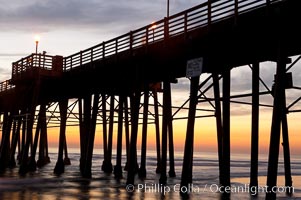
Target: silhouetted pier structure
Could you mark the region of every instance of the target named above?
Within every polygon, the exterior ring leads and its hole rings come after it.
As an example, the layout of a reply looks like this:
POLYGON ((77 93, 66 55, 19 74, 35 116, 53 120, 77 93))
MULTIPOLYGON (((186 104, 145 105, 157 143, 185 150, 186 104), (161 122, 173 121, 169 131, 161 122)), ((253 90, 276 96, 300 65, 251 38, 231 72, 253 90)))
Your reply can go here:
MULTIPOLYGON (((301 18, 301 2, 297 0, 210 0, 192 8, 67 57, 34 54, 13 63, 12 78, 0 84, 0 107, 2 123, 2 136, 0 154, 1 169, 16 166, 15 153, 17 148, 21 174, 42 166, 49 162, 48 153, 47 128, 60 126, 58 159, 54 172, 58 174, 63 173, 65 164, 69 164, 66 139, 66 126, 80 126, 80 170, 83 176, 90 178, 96 125, 102 125, 103 129, 104 152, 103 171, 109 173, 113 171, 116 178, 122 178, 122 137, 125 132, 127 162, 125 167, 128 171, 127 182, 133 184, 136 172, 142 178, 146 176, 146 149, 148 126, 154 123, 156 134, 158 163, 156 172, 161 173, 160 183, 166 183, 167 175, 167 152, 169 152, 169 177, 175 176, 173 154, 173 127, 174 119, 171 89, 171 83, 176 83, 177 78, 186 76, 187 61, 196 61, 196 67, 202 67, 201 72, 190 76, 190 96, 185 104, 189 103, 188 119, 181 181, 181 186, 186 186, 193 181, 193 151, 195 118, 200 117, 216 117, 216 122, 220 171, 220 185, 230 187, 230 103, 248 104, 252 106, 252 133, 250 186, 258 186, 258 149, 259 129, 259 106, 273 107, 267 181, 269 189, 277 185, 277 170, 281 129, 283 140, 286 186, 292 186, 287 118, 288 112, 299 112, 299 110, 290 110, 301 98, 287 107, 285 89, 294 88, 289 70, 299 61, 300 57, 293 61, 289 57, 301 54, 301 32, 297 26, 301 18), (252 92, 248 94, 230 95, 231 68, 249 65, 252 71, 252 92), (271 90, 260 78, 260 62, 269 61, 278 63, 274 86, 271 90), (117 150, 116 165, 113 170, 112 159, 113 124, 117 122, 117 150), (196 116, 197 103, 209 102, 213 108, 208 115, 196 116), (138 164, 137 151, 137 142, 138 126, 142 122, 142 143, 140 169, 138 164), (273 105, 264 105, 259 102, 259 95, 272 95, 274 100, 273 105), (200 83, 200 73, 209 73, 208 78, 200 83), (252 102, 246 102, 235 99, 251 96, 252 102), (157 93, 162 92, 163 102, 159 103, 157 93), (37 164, 35 158, 37 147, 39 147, 39 158, 37 164), (213 90, 213 96, 209 97, 205 95, 208 90, 213 90), (266 91, 259 91, 260 81, 265 87, 266 91), (161 131, 159 119, 162 119, 161 131)), ((275 199, 276 193, 267 193, 267 199, 275 199)), ((177 109, 185 109, 184 105, 177 109)))

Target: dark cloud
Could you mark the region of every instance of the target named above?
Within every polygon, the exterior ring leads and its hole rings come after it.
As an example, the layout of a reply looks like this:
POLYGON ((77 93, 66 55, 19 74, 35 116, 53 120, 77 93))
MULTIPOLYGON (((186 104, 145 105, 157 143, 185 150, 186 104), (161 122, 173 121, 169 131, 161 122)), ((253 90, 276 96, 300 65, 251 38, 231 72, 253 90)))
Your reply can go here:
MULTIPOLYGON (((0 23, 3 29, 16 29, 22 31, 36 30, 49 31, 54 29, 77 28, 104 29, 110 26, 112 29, 112 25, 118 30, 123 29, 125 26, 129 32, 129 28, 138 28, 151 22, 163 18, 166 13, 166 1, 158 0, 147 1, 145 0, 116 0, 112 1, 98 0, 88 0, 84 1, 80 0, 49 0, 39 1, 35 0, 27 1, 16 0, 7 2, 0 7, 0 23)), ((173 3, 171 7, 174 10, 179 11, 194 5, 199 1, 186 1, 186 6, 182 3, 173 3)))

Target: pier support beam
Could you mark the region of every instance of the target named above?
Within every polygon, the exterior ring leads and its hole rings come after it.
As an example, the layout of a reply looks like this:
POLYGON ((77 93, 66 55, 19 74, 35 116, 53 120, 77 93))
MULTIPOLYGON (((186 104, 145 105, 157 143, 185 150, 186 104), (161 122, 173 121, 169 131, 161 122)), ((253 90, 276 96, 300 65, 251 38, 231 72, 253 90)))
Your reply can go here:
POLYGON ((50 159, 48 155, 48 140, 47 129, 46 112, 46 107, 43 103, 41 106, 40 104, 40 113, 41 111, 40 118, 40 128, 41 128, 39 148, 39 157, 37 163, 37 167, 42 167, 47 164, 50 163, 50 159))
POLYGON ((167 158, 167 139, 169 138, 169 158, 170 169, 169 173, 170 177, 174 177, 175 175, 174 167, 173 136, 172 122, 171 97, 171 92, 170 81, 164 81, 163 84, 163 111, 162 132, 162 147, 161 168, 161 173, 160 180, 159 180, 161 184, 166 184, 167 178, 166 172, 167 158))
POLYGON ((32 141, 32 135, 34 120, 36 106, 35 104, 30 108, 29 113, 29 115, 26 114, 25 125, 23 135, 24 133, 24 146, 22 150, 22 155, 20 163, 19 173, 22 175, 26 174, 28 171, 28 157, 29 149, 31 145, 32 141), (25 130, 26 128, 26 132, 25 130))
POLYGON ((65 140, 66 136, 65 137, 66 129, 67 115, 68 103, 68 99, 66 99, 59 102, 60 116, 60 122, 61 120, 60 127, 59 146, 58 159, 56 165, 54 169, 54 173, 58 175, 64 173, 65 167, 63 157, 63 152, 65 144, 65 140))
POLYGON ((29 171, 36 171, 37 165, 35 158, 36 154, 37 147, 40 136, 41 124, 41 117, 43 110, 42 108, 42 111, 40 106, 40 109, 37 122, 36 130, 34 138, 34 140, 31 150, 31 155, 29 159, 29 163, 28 168, 29 171))
POLYGON ((171 91, 170 84, 169 86, 167 100, 168 103, 167 110, 168 108, 167 112, 168 116, 167 120, 168 128, 168 133, 169 151, 169 177, 176 177, 174 159, 174 150, 173 133, 173 127, 172 110, 172 106, 171 91))
MULTIPOLYGON (((268 168, 267 181, 268 191, 272 191, 272 188, 276 186, 277 184, 278 163, 279 155, 280 136, 281 132, 281 119, 285 111, 284 105, 285 91, 285 78, 286 66, 285 57, 278 55, 279 57, 277 61, 277 67, 275 80, 274 97, 273 110, 270 141, 269 155, 268 168)), ((272 192, 266 194, 266 199, 276 199, 276 193, 272 192)))
MULTIPOLYGON (((231 76, 230 70, 231 69, 227 70, 223 73, 223 160, 222 164, 223 162, 222 174, 224 187, 230 187, 230 96, 231 76)), ((229 195, 228 193, 224 193, 225 196, 229 195)))
POLYGON ((89 135, 91 131, 93 128, 91 125, 91 102, 92 100, 91 95, 86 95, 83 99, 83 111, 82 108, 82 103, 80 99, 79 104, 80 110, 79 108, 80 132, 81 154, 80 161, 80 169, 82 176, 87 177, 89 177, 89 173, 86 171, 87 167, 87 160, 89 156, 88 154, 89 152, 89 146, 88 148, 89 142, 89 135))
POLYGON ((84 123, 83 110, 82 100, 80 97, 78 100, 79 119, 79 123, 80 135, 80 172, 82 173, 84 169, 84 165, 85 149, 85 127, 84 123))
MULTIPOLYGON (((251 143, 251 161, 250 182, 250 187, 253 188, 257 188, 258 186, 258 156, 259 150, 258 152, 259 146, 259 117, 259 62, 257 62, 253 64, 252 71, 252 112, 251 143)), ((251 191, 254 192, 255 194, 255 191, 251 191)))
POLYGON ((106 107, 106 103, 107 103, 106 99, 106 95, 104 94, 100 95, 102 96, 102 111, 103 127, 103 132, 102 130, 103 136, 103 147, 104 159, 102 165, 102 171, 106 171, 106 165, 108 158, 107 136, 107 122, 106 107))
POLYGON ((214 97, 215 101, 215 113, 216 121, 217 137, 218 151, 219 169, 219 177, 220 185, 224 185, 223 176, 222 177, 222 172, 223 164, 222 166, 223 158, 222 160, 223 156, 223 132, 222 117, 221 108, 220 97, 220 93, 219 78, 217 73, 214 73, 213 76, 214 97))
MULTIPOLYGON (((284 160, 285 178, 285 186, 289 188, 292 187, 292 179, 291 170, 290 151, 289 141, 288 128, 287 116, 286 107, 286 98, 284 94, 283 102, 283 106, 282 123, 282 132, 283 144, 282 142, 283 148, 284 160)), ((292 192, 292 190, 287 189, 286 191, 289 196, 292 192)))
POLYGON ((134 91, 136 92, 132 95, 130 101, 131 99, 131 131, 130 150, 130 161, 128 164, 129 167, 128 170, 127 184, 134 184, 134 179, 136 171, 137 163, 137 142, 138 126, 139 116, 140 96, 140 91, 134 91))
POLYGON ((144 92, 143 115, 143 121, 142 132, 142 136, 141 159, 141 163, 140 168, 138 174, 140 178, 145 178, 146 176, 146 157, 147 139, 147 135, 148 117, 149 97, 149 91, 147 86, 144 92))
POLYGON ((83 177, 90 178, 91 178, 92 159, 93 155, 94 143, 95 137, 96 123, 98 111, 99 95, 100 94, 94 94, 93 102, 92 115, 91 117, 91 96, 85 98, 85 107, 86 107, 84 112, 89 112, 89 114, 84 113, 85 117, 85 121, 88 121, 84 124, 89 128, 87 128, 86 137, 87 142, 86 149, 86 156, 84 159, 84 169, 82 173, 83 177), (87 108, 90 107, 90 109, 87 108))
MULTIPOLYGON (((187 187, 188 189, 188 184, 192 182, 192 177, 190 177, 192 174, 193 155, 194 139, 194 132, 195 120, 196 108, 198 101, 197 95, 198 91, 199 80, 199 76, 191 78, 190 93, 189 109, 188 116, 186 135, 184 154, 184 158, 182 170, 181 184, 181 188, 183 187, 187 187)), ((188 195, 188 193, 181 190, 180 193, 183 197, 184 196, 188 195)))
POLYGON ((118 114, 118 118, 117 143, 117 152, 116 161, 116 165, 114 168, 114 172, 115 178, 117 178, 118 179, 123 177, 121 162, 122 160, 122 142, 123 124, 123 110, 124 105, 125 97, 124 95, 120 95, 119 98, 119 105, 118 114))
MULTIPOLYGON (((14 125, 13 132, 11 148, 10 153, 9 163, 9 167, 12 168, 16 166, 15 155, 17 146, 20 141, 20 132, 22 120, 21 117, 18 117, 17 120, 14 121, 14 125)), ((17 152, 20 153, 20 151, 17 152)))
POLYGON ((157 91, 155 91, 153 92, 154 104, 155 123, 156 139, 156 143, 157 159, 157 164, 156 173, 160 173, 161 171, 161 161, 160 144, 160 132, 159 115, 158 102, 158 98, 157 91))
POLYGON ((128 103, 128 99, 126 96, 124 104, 124 116, 125 114, 124 119, 125 128, 126 144, 126 163, 124 169, 126 172, 128 169, 128 163, 131 161, 129 160, 130 154, 130 137, 129 120, 129 110, 128 103))
POLYGON ((67 141, 65 137, 64 154, 65 152, 64 163, 66 165, 71 165, 71 162, 68 156, 68 154, 67 141))
POLYGON ((104 160, 103 167, 103 171, 107 173, 112 173, 113 169, 112 161, 112 151, 113 135, 114 117, 114 101, 115 103, 114 97, 115 99, 114 95, 111 95, 110 100, 110 105, 109 122, 109 135, 108 137, 107 160, 104 160))
POLYGON ((2 134, 2 137, 0 151, 0 171, 6 170, 4 169, 7 167, 8 167, 9 154, 10 144, 10 136, 12 125, 13 120, 12 119, 12 113, 5 112, 4 114, 2 134))
POLYGON ((22 112, 21 110, 22 118, 22 133, 21 138, 20 151, 18 159, 18 163, 21 164, 22 162, 22 157, 25 149, 26 143, 26 133, 27 127, 28 117, 28 113, 27 113, 25 108, 22 112), (23 116, 24 114, 24 118, 23 116))

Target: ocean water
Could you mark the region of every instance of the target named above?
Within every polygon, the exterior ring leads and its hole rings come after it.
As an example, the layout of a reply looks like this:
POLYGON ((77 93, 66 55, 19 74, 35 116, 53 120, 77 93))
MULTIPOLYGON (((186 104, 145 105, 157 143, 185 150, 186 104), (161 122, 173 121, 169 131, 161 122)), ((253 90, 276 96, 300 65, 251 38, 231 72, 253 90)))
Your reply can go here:
MULTIPOLYGON (((156 165, 156 156, 155 152, 148 152, 147 161, 147 175, 146 179, 142 180, 137 177, 135 181, 135 185, 127 187, 126 182, 127 173, 124 171, 124 178, 119 180, 115 179, 113 174, 106 174, 101 171, 101 166, 103 159, 100 150, 96 150, 93 157, 92 178, 88 179, 82 178, 79 172, 79 150, 75 149, 69 151, 69 157, 71 161, 71 165, 65 167, 65 173, 60 176, 53 175, 53 171, 57 157, 56 151, 51 151, 50 155, 51 163, 40 169, 23 177, 18 176, 18 168, 8 170, 3 174, 0 175, 0 200, 55 200, 116 199, 122 200, 127 199, 133 200, 144 199, 155 199, 171 199, 176 200, 182 198, 179 194, 180 189, 188 189, 190 192, 190 199, 221 199, 218 183, 218 165, 216 153, 195 153, 193 172, 193 185, 189 185, 189 188, 180 188, 180 184, 183 154, 180 152, 175 152, 175 162, 176 178, 168 178, 168 184, 164 186, 159 184, 160 175, 155 173, 156 165)), ((261 190, 256 197, 251 195, 248 191, 249 175, 249 155, 239 154, 233 154, 231 157, 231 199, 265 199, 265 193, 261 190)), ((279 164, 279 171, 277 199, 301 199, 301 159, 296 157, 292 157, 292 169, 294 190, 294 194, 290 197, 286 196, 284 189, 284 176, 283 162, 279 164)), ((265 177, 267 170, 267 155, 260 156, 259 169, 259 185, 264 188, 266 181, 265 177)), ((115 162, 115 158, 113 154, 113 165, 115 162)), ((125 156, 123 162, 125 165, 125 156)))

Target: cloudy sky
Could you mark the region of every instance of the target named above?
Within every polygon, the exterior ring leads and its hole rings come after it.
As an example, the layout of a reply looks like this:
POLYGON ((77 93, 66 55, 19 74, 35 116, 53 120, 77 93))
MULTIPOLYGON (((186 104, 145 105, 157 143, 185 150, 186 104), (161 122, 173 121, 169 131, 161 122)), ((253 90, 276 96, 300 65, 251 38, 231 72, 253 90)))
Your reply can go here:
MULTIPOLYGON (((50 54, 66 56, 90 47, 119 35, 123 34, 151 23, 160 19, 166 16, 167 1, 163 0, 116 0, 112 1, 102 0, 30 0, 26 1, 22 0, 0 0, 0 66, 1 80, 9 78, 11 63, 16 60, 35 51, 34 34, 41 34, 41 40, 39 46, 39 52, 46 51, 50 54)), ((196 5, 204 0, 170 0, 170 13, 173 14, 196 5)))

